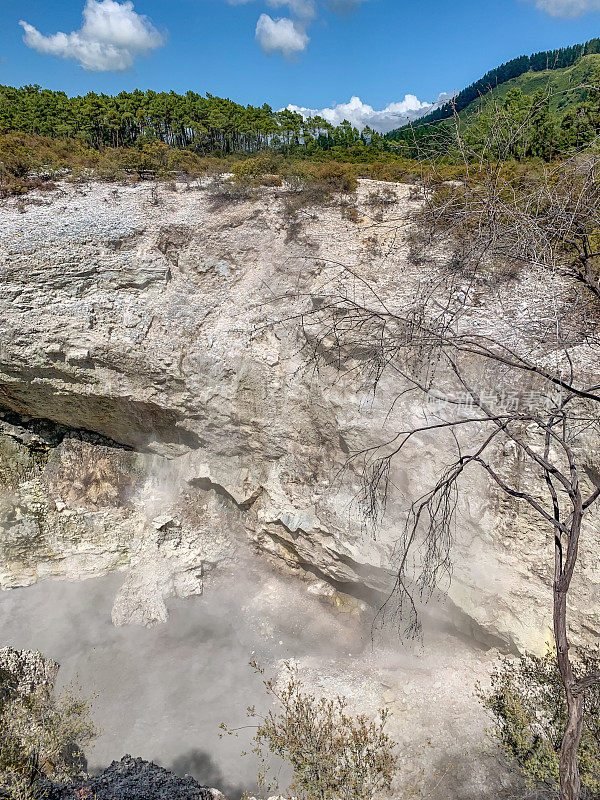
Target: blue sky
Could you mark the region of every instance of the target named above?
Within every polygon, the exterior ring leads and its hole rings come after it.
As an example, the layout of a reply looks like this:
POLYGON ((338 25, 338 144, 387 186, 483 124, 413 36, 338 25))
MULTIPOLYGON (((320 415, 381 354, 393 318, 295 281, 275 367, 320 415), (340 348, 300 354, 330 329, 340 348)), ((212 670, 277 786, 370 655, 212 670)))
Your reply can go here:
POLYGON ((463 88, 490 68, 519 54, 571 44, 600 35, 600 0, 413 0, 136 0, 134 4, 111 0, 0 0, 0 83, 15 85, 34 83, 76 94, 91 91, 114 93, 124 89, 193 90, 226 96, 243 103, 267 103, 277 108, 292 104, 318 110, 346 102, 354 95, 377 110, 402 101, 407 93, 424 101, 434 101, 440 92, 463 88), (88 24, 82 30, 82 13, 87 3, 88 24), (51 38, 59 31, 67 36, 51 38))

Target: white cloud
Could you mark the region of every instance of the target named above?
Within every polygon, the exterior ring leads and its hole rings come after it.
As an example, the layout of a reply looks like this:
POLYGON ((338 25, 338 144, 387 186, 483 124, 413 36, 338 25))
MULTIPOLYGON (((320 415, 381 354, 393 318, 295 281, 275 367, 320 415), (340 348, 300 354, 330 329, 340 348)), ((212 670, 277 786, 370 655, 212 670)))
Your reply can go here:
POLYGON ((449 94, 441 94, 435 103, 424 102, 419 100, 415 95, 407 94, 402 101, 389 103, 384 109, 376 110, 371 106, 362 102, 359 97, 353 96, 349 102, 322 109, 311 109, 289 104, 288 109, 302 114, 305 118, 317 116, 321 116, 333 125, 339 125, 343 120, 347 120, 360 130, 367 126, 382 133, 386 133, 422 116, 447 102, 453 95, 449 94))
MULTIPOLYGON (((345 13, 354 9, 367 0, 266 0, 267 5, 273 8, 286 8, 294 19, 286 17, 273 19, 270 15, 263 13, 259 18, 255 31, 256 38, 265 53, 269 54, 280 53, 289 58, 306 50, 310 39, 307 33, 307 28, 317 17, 319 8, 323 6, 336 13, 345 13)), ((231 5, 245 5, 256 0, 224 0, 231 5)))
POLYGON ((131 67, 136 57, 159 47, 164 43, 164 38, 155 28, 149 18, 134 11, 134 4, 128 0, 122 3, 112 0, 87 0, 83 12, 83 23, 81 29, 67 34, 61 32, 46 36, 40 33, 35 27, 24 21, 19 23, 25 31, 24 40, 25 44, 40 53, 77 61, 86 71, 122 71, 131 67))
POLYGON ((600 0, 536 0, 536 7, 555 17, 576 17, 586 13, 595 12, 600 11, 600 0))
MULTIPOLYGON (((316 0, 266 0, 267 4, 273 8, 288 7, 291 13, 300 19, 312 20, 316 17, 317 11, 316 0)), ((245 5, 251 2, 255 2, 255 0, 226 0, 227 3, 234 6, 241 5, 245 5)), ((356 2, 356 0, 350 0, 350 2, 356 2)))
MULTIPOLYGON (((288 6, 291 12, 300 18, 307 16, 314 18, 317 12, 317 0, 267 0, 267 4, 274 7, 288 6)), ((324 5, 334 12, 343 13, 350 11, 354 9, 367 0, 325 0, 320 4, 324 5)), ((256 0, 224 0, 231 5, 245 5, 256 0)))
POLYGON ((262 13, 258 20, 255 33, 256 39, 265 53, 269 55, 279 53, 288 58, 292 57, 306 50, 308 44, 310 40, 302 25, 292 19, 286 18, 273 19, 267 14, 262 13))

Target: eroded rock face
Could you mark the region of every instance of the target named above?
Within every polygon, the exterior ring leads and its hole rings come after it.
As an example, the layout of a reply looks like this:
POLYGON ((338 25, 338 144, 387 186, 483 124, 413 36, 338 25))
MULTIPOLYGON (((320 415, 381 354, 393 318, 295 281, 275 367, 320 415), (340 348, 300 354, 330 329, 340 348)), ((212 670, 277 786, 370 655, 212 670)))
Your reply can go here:
MULTIPOLYGON (((166 620, 166 598, 200 593, 211 571, 238 559, 249 543, 288 568, 317 578, 362 601, 387 590, 393 573, 393 544, 411 501, 431 485, 444 456, 443 442, 426 435, 416 437, 393 469, 388 515, 376 538, 363 524, 356 504, 361 479, 359 463, 348 465, 346 456, 422 419, 423 408, 410 398, 398 397, 401 387, 393 376, 385 376, 375 397, 351 374, 338 371, 334 362, 316 375, 306 353, 311 344, 298 313, 320 297, 346 264, 389 301, 400 305, 422 278, 418 265, 409 264, 401 224, 411 207, 407 187, 395 186, 397 202, 386 206, 374 227, 371 194, 381 187, 365 180, 358 191, 359 223, 347 222, 336 207, 306 210, 301 231, 290 235, 278 190, 267 190, 257 199, 216 209, 204 187, 159 188, 157 204, 148 186, 64 185, 54 197, 27 205, 23 214, 11 202, 0 207, 0 404, 9 411, 0 422, 0 516, 3 532, 0 548, 0 586, 22 586, 44 577, 83 578, 119 569, 128 573, 113 610, 114 623, 151 623, 166 620)), ((543 650, 549 635, 551 588, 550 549, 532 516, 499 500, 481 474, 468 477, 460 503, 452 584, 445 588, 470 633, 506 647, 543 650)), ((573 618, 576 638, 596 636, 600 570, 593 554, 599 530, 587 530, 578 587, 581 611, 573 618)), ((517 317, 543 284, 531 278, 527 288, 507 286, 506 297, 517 317)), ((517 468, 510 453, 498 454, 507 469, 517 468)))
POLYGON ((39 651, 17 650, 11 647, 0 648, 0 670, 8 673, 15 684, 11 687, 19 694, 28 696, 40 690, 50 695, 54 688, 59 669, 59 664, 51 659, 45 658, 39 651))
POLYGON ((127 577, 114 604, 113 617, 114 624, 163 622, 168 618, 164 601, 169 597, 201 594, 205 578, 215 566, 234 557, 236 545, 235 514, 224 514, 220 497, 185 485, 170 472, 170 464, 163 459, 130 451, 96 434, 55 425, 48 421, 26 420, 7 413, 0 420, 0 473, 3 482, 0 507, 3 535, 0 541, 2 586, 6 588, 26 585, 46 577, 64 577, 75 581, 127 568, 127 577), (177 500, 178 511, 160 515, 177 500))

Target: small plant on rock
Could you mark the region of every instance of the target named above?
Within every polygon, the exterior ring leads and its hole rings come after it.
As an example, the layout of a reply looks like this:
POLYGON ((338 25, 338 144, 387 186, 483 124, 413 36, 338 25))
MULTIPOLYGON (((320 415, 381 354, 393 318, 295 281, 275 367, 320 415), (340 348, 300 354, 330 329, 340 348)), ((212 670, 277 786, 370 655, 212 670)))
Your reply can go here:
POLYGON ((342 218, 354 224, 358 224, 360 222, 361 218, 360 212, 356 206, 347 204, 341 204, 341 214, 342 218))
POLYGON ((56 696, 46 687, 40 687, 27 694, 19 690, 15 678, 7 670, 0 670, 0 800, 35 800, 46 796, 45 785, 47 781, 62 783, 81 777, 85 763, 82 751, 97 735, 97 730, 91 721, 89 704, 79 696, 68 692, 56 696))
MULTIPOLYGON (((300 800, 369 800, 375 793, 389 789, 398 767, 396 744, 384 730, 389 716, 388 709, 380 709, 374 721, 363 714, 353 715, 347 712, 348 700, 341 696, 331 699, 316 696, 305 691, 295 668, 286 661, 286 678, 282 687, 273 679, 263 679, 264 686, 275 704, 275 708, 262 717, 253 706, 247 709, 247 717, 258 720, 252 751, 258 756, 260 763, 258 778, 259 785, 269 790, 278 789, 271 779, 271 758, 278 757, 291 765, 293 775, 288 792, 300 800)), ((262 677, 265 671, 252 661, 251 665, 262 677)), ((221 728, 230 734, 234 732, 222 724, 221 728)))

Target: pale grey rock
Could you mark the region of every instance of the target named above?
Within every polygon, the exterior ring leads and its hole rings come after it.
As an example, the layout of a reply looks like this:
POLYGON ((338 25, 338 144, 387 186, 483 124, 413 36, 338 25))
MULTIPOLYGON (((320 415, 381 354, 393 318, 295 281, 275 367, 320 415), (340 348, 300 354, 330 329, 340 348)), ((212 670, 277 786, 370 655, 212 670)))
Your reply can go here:
MULTIPOLYGON (((11 421, 2 422, 0 587, 22 586, 45 577, 83 578, 119 569, 127 573, 112 615, 116 624, 164 621, 168 597, 200 593, 211 571, 238 559, 248 541, 284 567, 329 583, 338 591, 363 598, 365 592, 385 592, 393 574, 393 544, 410 500, 430 485, 444 457, 444 445, 429 435, 417 436, 393 470, 388 515, 376 538, 362 523, 356 501, 360 488, 359 470, 352 466, 338 479, 348 453, 384 440, 388 433, 422 421, 424 409, 408 397, 400 397, 390 415, 390 401, 402 389, 392 376, 385 377, 375 398, 349 374, 338 373, 332 365, 316 376, 302 347, 308 344, 296 315, 308 296, 325 297, 344 263, 370 282, 390 303, 401 304, 423 276, 409 261, 399 222, 411 207, 407 187, 396 186, 398 202, 387 207, 384 220, 374 228, 365 201, 378 184, 365 181, 358 192, 364 219, 358 226, 342 219, 338 207, 310 210, 301 236, 290 242, 277 191, 217 211, 201 185, 169 193, 159 186, 157 205, 148 186, 64 185, 51 204, 27 206, 23 215, 11 201, 0 206, 0 403, 15 413, 106 436, 112 445, 69 437, 50 443, 11 421), (46 463, 31 454, 41 446, 46 463), (69 481, 70 473, 89 476, 69 481)), ((468 632, 508 648, 543 650, 550 636, 551 572, 549 545, 529 512, 500 501, 482 475, 469 476, 460 502, 452 584, 444 587, 468 632)), ((586 530, 573 619, 576 640, 598 636, 600 572, 597 559, 598 525, 586 530)), ((504 299, 525 330, 529 310, 549 288, 533 275, 526 285, 511 286, 504 299)), ((499 309, 486 308, 485 324, 504 325, 499 309)), ((513 454, 498 454, 509 470, 513 454)))
POLYGON ((0 669, 8 672, 15 681, 14 689, 20 694, 29 695, 40 690, 49 694, 53 691, 59 670, 59 664, 51 659, 46 658, 40 652, 25 650, 19 650, 9 647, 0 648, 0 669))

